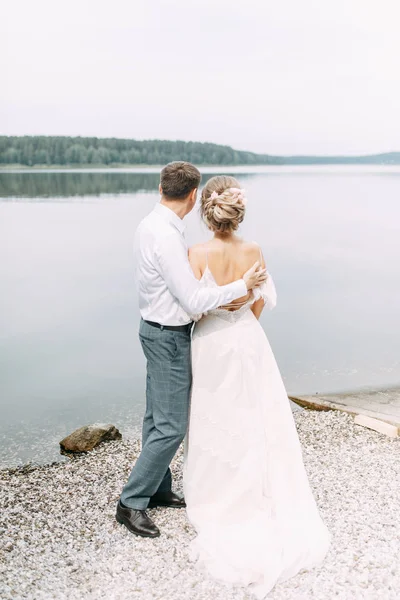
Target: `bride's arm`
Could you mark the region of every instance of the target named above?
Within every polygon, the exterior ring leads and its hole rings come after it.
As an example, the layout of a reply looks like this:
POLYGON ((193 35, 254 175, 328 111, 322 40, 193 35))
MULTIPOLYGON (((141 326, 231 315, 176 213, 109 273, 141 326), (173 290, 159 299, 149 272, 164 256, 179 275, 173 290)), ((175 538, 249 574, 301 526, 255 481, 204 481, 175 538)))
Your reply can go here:
MULTIPOLYGON (((263 297, 261 297, 261 298, 252 304, 251 309, 256 318, 259 319, 263 310, 265 305, 265 301, 263 297)), ((266 265, 265 266, 265 261, 263 256, 261 250, 259 251, 260 255, 260 260, 263 268, 265 269, 266 265)))
POLYGON ((263 298, 262 298, 255 302, 254 302, 251 308, 252 312, 258 320, 264 308, 265 304, 263 298))

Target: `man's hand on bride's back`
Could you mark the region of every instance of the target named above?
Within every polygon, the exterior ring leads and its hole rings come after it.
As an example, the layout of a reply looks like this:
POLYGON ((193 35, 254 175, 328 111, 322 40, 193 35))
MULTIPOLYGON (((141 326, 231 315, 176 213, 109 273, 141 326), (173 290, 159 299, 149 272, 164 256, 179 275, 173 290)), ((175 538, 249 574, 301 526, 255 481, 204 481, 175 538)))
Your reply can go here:
POLYGON ((259 261, 257 261, 243 276, 243 280, 244 280, 248 290, 250 290, 263 284, 267 279, 268 275, 266 269, 262 267, 259 261))

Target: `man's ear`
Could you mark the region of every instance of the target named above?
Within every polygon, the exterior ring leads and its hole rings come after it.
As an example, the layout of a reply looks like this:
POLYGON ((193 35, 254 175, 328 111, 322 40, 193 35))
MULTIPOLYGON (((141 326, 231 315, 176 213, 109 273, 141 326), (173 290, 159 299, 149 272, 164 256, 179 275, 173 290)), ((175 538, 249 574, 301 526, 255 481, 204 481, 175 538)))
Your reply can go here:
POLYGON ((198 188, 194 188, 190 194, 190 197, 193 204, 194 205, 196 203, 198 188))
POLYGON ((161 184, 159 184, 159 192, 161 196, 163 194, 163 190, 162 189, 161 184))

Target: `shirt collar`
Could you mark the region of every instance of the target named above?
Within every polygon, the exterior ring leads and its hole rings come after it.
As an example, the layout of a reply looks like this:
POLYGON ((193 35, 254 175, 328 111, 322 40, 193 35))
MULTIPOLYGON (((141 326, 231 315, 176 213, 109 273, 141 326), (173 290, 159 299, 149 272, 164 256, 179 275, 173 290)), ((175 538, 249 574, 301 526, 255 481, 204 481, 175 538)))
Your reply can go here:
POLYGON ((185 226, 182 219, 176 215, 176 213, 166 206, 158 202, 154 208, 154 212, 162 217, 166 221, 174 226, 182 235, 185 229, 185 226))

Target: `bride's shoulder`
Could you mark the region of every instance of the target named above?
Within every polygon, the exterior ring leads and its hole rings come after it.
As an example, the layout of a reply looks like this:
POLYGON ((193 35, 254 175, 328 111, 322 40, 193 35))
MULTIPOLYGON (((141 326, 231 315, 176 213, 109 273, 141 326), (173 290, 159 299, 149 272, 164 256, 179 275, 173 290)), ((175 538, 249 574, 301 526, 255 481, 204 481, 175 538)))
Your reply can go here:
POLYGON ((260 245, 256 242, 252 241, 242 240, 242 243, 245 250, 246 248, 249 252, 254 251, 259 251, 260 249, 260 245))
POLYGON ((242 243, 242 250, 248 254, 251 255, 259 255, 261 251, 261 249, 260 245, 253 241, 249 241, 243 240, 242 243))
POLYGON ((254 262, 259 261, 264 264, 264 260, 262 250, 260 246, 257 242, 251 241, 247 241, 243 240, 243 245, 242 250, 246 257, 254 262))

